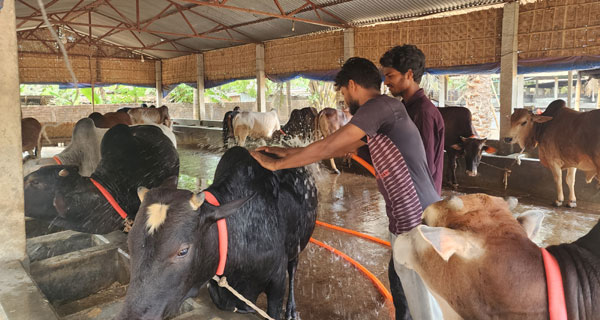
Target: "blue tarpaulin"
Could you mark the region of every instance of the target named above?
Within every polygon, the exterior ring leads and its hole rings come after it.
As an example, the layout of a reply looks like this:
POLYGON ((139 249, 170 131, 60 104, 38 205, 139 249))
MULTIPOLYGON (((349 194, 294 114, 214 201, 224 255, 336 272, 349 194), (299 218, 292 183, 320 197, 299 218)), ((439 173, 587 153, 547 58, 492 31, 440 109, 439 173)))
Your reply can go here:
POLYGON ((271 74, 267 74, 266 77, 275 82, 285 82, 296 78, 301 77, 312 80, 330 81, 334 81, 335 77, 340 69, 334 69, 336 70, 318 71, 313 71, 295 72, 278 75, 271 74))

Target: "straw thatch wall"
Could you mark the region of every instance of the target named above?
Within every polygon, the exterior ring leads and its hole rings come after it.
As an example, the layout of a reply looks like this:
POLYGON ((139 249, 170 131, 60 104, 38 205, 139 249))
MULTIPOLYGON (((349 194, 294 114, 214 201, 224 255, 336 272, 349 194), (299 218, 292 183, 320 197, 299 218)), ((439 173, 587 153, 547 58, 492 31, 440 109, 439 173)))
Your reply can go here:
POLYGON ((393 46, 405 44, 414 44, 422 50, 427 58, 426 67, 441 67, 476 64, 500 61, 501 34, 502 24, 502 9, 489 9, 458 15, 439 18, 419 20, 357 28, 355 30, 355 55, 367 58, 377 63, 382 55, 393 46))
POLYGON ((197 82, 197 55, 193 54, 174 58, 162 60, 162 81, 163 85, 175 84, 185 82, 197 82))
POLYGON ((269 74, 284 74, 299 71, 326 71, 340 68, 340 62, 343 61, 344 49, 343 31, 330 32, 306 35, 290 38, 286 38, 265 42, 265 72, 269 74))
POLYGON ((204 53, 204 64, 205 80, 212 81, 225 80, 229 79, 255 77, 256 73, 256 44, 249 44, 240 46, 210 51, 204 53))
POLYGON ((596 0, 542 0, 535 3, 520 6, 519 19, 519 36, 518 41, 519 55, 520 59, 568 56, 600 55, 600 3, 596 0))
MULTIPOLYGON (((79 83, 121 83, 145 85, 152 85, 155 83, 154 62, 142 62, 137 59, 109 58, 94 58, 79 56, 70 56, 69 60, 79 83)), ((21 83, 69 83, 73 82, 70 74, 66 67, 62 56, 43 54, 21 53, 19 56, 19 74, 21 83)))

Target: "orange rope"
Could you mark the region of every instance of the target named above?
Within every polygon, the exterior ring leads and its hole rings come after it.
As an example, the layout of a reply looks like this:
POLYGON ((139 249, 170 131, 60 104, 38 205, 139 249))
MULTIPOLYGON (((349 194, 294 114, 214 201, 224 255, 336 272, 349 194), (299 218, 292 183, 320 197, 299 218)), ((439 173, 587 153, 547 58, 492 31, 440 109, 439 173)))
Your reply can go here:
POLYGON ((374 176, 376 177, 376 173, 374 168, 367 162, 365 160, 354 154, 353 155, 352 153, 351 158, 360 164, 366 169, 374 176))
POLYGON ((387 241, 368 235, 352 230, 337 226, 333 225, 317 220, 316 223, 318 225, 335 230, 343 232, 359 237, 378 243, 388 247, 392 247, 389 241, 387 241))
POLYGON ((359 263, 348 256, 342 252, 330 246, 311 237, 310 242, 319 246, 339 256, 350 263, 360 271, 372 281, 380 293, 383 295, 387 302, 393 305, 393 301, 392 296, 389 292, 377 277, 376 277, 367 269, 359 263))

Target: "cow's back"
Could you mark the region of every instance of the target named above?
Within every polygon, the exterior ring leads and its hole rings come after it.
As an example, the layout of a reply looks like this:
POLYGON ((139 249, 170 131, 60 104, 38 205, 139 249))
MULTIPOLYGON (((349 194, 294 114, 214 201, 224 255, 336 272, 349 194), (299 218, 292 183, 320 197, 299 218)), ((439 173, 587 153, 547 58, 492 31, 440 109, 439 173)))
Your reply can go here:
POLYGON ((600 119, 600 110, 595 110, 587 112, 578 112, 569 108, 564 107, 554 112, 553 119, 543 124, 543 130, 537 129, 538 140, 539 144, 539 154, 541 162, 547 166, 558 158, 563 163, 563 167, 577 167, 584 171, 591 171, 598 170, 597 166, 600 162, 600 119))
POLYGON ((472 126, 472 115, 469 109, 464 107, 444 107, 442 108, 438 108, 444 120, 445 134, 445 138, 444 145, 446 150, 450 148, 453 145, 461 142, 461 136, 467 138, 476 135, 472 126))

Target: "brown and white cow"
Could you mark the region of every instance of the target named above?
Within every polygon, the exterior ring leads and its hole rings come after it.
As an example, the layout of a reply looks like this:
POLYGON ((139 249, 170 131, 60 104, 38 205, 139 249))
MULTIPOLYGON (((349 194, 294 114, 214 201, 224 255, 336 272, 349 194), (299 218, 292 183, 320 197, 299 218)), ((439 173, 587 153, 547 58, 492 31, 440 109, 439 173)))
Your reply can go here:
POLYGON ((45 132, 44 126, 41 125, 39 121, 34 118, 29 117, 21 119, 22 143, 22 152, 27 151, 29 154, 28 158, 32 157, 37 158, 41 158, 41 152, 42 146, 41 139, 43 135, 46 139, 46 140, 50 142, 45 132))
POLYGON ((252 112, 244 111, 237 114, 233 120, 233 131, 237 142, 239 146, 244 146, 246 138, 249 137, 255 139, 271 139, 274 132, 280 130, 281 128, 280 122, 276 110, 272 110, 269 112, 252 112))
MULTIPOLYGON (((343 126, 349 122, 352 117, 347 107, 342 110, 331 108, 325 108, 320 111, 316 119, 316 139, 324 138, 330 135, 334 132, 338 130, 343 126)), ((340 173, 336 166, 333 158, 330 159, 331 166, 334 171, 339 174, 340 173)))
POLYGON ((544 113, 537 115, 525 109, 516 109, 511 117, 511 128, 509 136, 504 139, 506 143, 518 143, 522 150, 539 147, 539 161, 552 172, 556 186, 557 198, 554 204, 558 206, 562 205, 564 198, 562 186, 562 170, 567 170, 566 182, 569 189, 569 201, 566 205, 570 207, 576 207, 576 199, 574 187, 576 170, 580 169, 586 173, 586 182, 590 182, 600 174, 600 110, 585 112, 580 112, 567 108, 564 100, 555 100, 549 105, 544 113))
MULTIPOLYGON (((428 225, 422 225, 398 237, 393 244, 394 264, 408 266, 418 273, 439 302, 446 319, 548 319, 548 297, 545 270, 540 248, 530 240, 540 226, 543 214, 535 211, 526 213, 516 219, 512 215, 509 203, 500 198, 481 194, 471 194, 434 203, 424 211, 424 222, 428 225)), ((546 248, 557 260, 562 276, 568 319, 598 319, 600 312, 600 224, 597 224, 587 235, 572 243, 556 245, 546 248)))
POLYGON ((166 126, 172 129, 172 121, 167 106, 164 105, 159 108, 146 108, 142 107, 138 108, 132 108, 127 110, 127 114, 131 117, 132 124, 145 124, 152 123, 161 124, 166 126))

